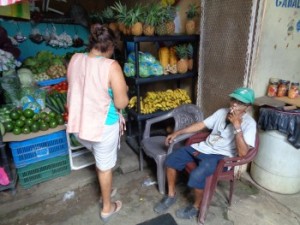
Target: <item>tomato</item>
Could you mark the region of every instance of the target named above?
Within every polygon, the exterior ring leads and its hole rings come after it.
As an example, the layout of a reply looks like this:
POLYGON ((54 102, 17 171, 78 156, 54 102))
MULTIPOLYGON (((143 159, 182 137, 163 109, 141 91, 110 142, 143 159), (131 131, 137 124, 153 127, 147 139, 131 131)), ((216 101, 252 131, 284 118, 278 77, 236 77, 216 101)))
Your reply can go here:
POLYGON ((49 127, 48 123, 44 122, 43 121, 40 125, 40 129, 41 131, 45 131, 49 129, 49 127))
POLYGON ((56 128, 58 126, 58 122, 54 119, 51 119, 50 123, 49 121, 49 127, 52 128, 56 128))
POLYGON ((55 112, 51 111, 50 111, 48 115, 52 118, 55 118, 57 115, 55 112))
POLYGON ((9 132, 13 131, 14 127, 14 123, 12 122, 6 122, 2 125, 4 125, 6 132, 9 132))
POLYGON ((16 109, 16 111, 20 116, 24 113, 23 112, 21 108, 17 108, 19 109, 16 109))
POLYGON ((38 122, 36 122, 32 124, 31 127, 30 126, 32 132, 38 132, 40 128, 40 126, 38 122))
POLYGON ((60 86, 56 87, 57 92, 58 91, 61 91, 63 89, 61 88, 63 87, 60 86))
POLYGON ((15 124, 15 127, 20 127, 21 129, 24 125, 26 123, 22 120, 17 120, 15 124))
POLYGON ((9 117, 13 120, 15 120, 19 119, 20 115, 17 111, 12 111, 9 116, 11 116, 9 117))
POLYGON ((56 118, 58 125, 63 125, 65 122, 64 118, 61 116, 59 116, 56 118))
POLYGON ((31 109, 26 109, 23 111, 23 115, 27 118, 32 118, 35 114, 33 110, 31 109))
POLYGON ((25 122, 26 121, 26 117, 22 115, 19 117, 19 121, 20 120, 25 122))
POLYGON ((24 134, 28 134, 32 131, 31 130, 29 126, 24 126, 22 129, 22 133, 24 134))
POLYGON ((49 116, 51 115, 46 115, 43 119, 43 121, 47 122, 51 122, 49 121, 53 118, 49 116))
POLYGON ((18 135, 22 133, 22 129, 19 127, 15 127, 13 130, 13 134, 18 135))
POLYGON ((34 122, 34 121, 31 117, 29 120, 28 118, 25 122, 25 126, 26 125, 30 127, 34 122))
POLYGON ((38 121, 40 118, 40 114, 35 114, 32 119, 35 121, 38 121))
POLYGON ((45 112, 41 112, 40 114, 40 118, 44 119, 47 115, 48 116, 49 115, 45 112))
POLYGON ((65 122, 68 122, 68 113, 66 112, 64 113, 63 114, 63 118, 65 122))

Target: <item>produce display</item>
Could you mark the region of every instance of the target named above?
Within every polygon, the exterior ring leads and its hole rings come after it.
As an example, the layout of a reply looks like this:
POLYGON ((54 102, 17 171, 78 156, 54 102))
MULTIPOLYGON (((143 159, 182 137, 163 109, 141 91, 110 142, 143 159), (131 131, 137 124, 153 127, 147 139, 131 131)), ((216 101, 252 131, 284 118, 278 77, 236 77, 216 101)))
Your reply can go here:
POLYGON ((62 93, 58 92, 54 92, 52 93, 48 93, 46 97, 46 106, 52 110, 53 111, 59 114, 63 114, 65 111, 65 107, 67 98, 67 94, 66 92, 62 93))
POLYGON ((16 135, 24 134, 28 134, 32 132, 45 131, 51 128, 55 128, 59 125, 64 125, 64 120, 62 116, 52 111, 36 113, 30 109, 23 110, 19 109, 14 109, 10 110, 6 107, 2 107, 0 113, 1 122, 0 126, 1 130, 1 134, 3 135, 7 132, 11 132, 16 135))
MULTIPOLYGON (((121 1, 117 1, 113 4, 105 8, 101 11, 94 11, 88 14, 91 23, 95 23, 106 24, 116 33, 121 33, 125 35, 131 35, 138 36, 143 35, 147 36, 160 35, 174 35, 175 31, 175 25, 174 21, 177 14, 178 8, 175 0, 164 0, 156 2, 150 2, 142 5, 138 3, 127 5, 121 1)), ((193 4, 192 4, 186 13, 187 15, 186 20, 195 20, 199 14, 201 8, 193 4)), ((190 22, 189 22, 189 27, 196 26, 190 22)), ((194 33, 189 30, 186 32, 194 33)))
MULTIPOLYGON (((149 53, 145 52, 139 52, 139 76, 145 78, 151 76, 157 76, 164 75, 181 73, 185 73, 189 70, 192 70, 193 66, 193 48, 192 44, 188 43, 189 44, 181 44, 173 46, 167 47, 166 46, 158 48, 158 61, 154 56, 149 53)), ((134 77, 136 73, 135 72, 135 61, 136 61, 134 52, 130 52, 127 61, 124 65, 124 69, 123 70, 126 77, 134 77)))
POLYGON ((48 51, 40 51, 40 52, 36 54, 37 55, 33 57, 29 57, 23 62, 22 67, 29 68, 27 69, 31 70, 34 75, 35 82, 36 81, 42 81, 63 77, 66 75, 66 68, 64 64, 64 57, 62 56, 55 55, 52 53, 48 51))
POLYGON ((14 57, 12 53, 8 52, 5 51, 0 49, 0 72, 3 71, 7 71, 12 70, 21 65, 21 62, 17 61, 14 57))
MULTIPOLYGON (((185 90, 181 89, 177 89, 173 90, 169 89, 165 91, 147 92, 145 98, 141 97, 140 100, 140 109, 142 114, 148 114, 153 113, 159 111, 165 111, 178 107, 179 105, 191 103, 191 100, 189 96, 185 90)), ((136 108, 137 100, 137 96, 133 96, 130 100, 128 106, 128 108, 136 108)))
POLYGON ((175 74, 177 73, 177 61, 178 61, 175 48, 173 47, 160 47, 158 53, 159 60, 163 68, 164 73, 165 75, 170 73, 175 74))
POLYGON ((82 146, 82 145, 77 139, 74 135, 75 134, 69 134, 69 138, 71 146, 74 147, 82 146))
MULTIPOLYGON (((161 65, 156 58, 149 53, 145 52, 139 52, 139 76, 142 77, 148 77, 152 75, 159 76, 163 74, 163 69, 161 65)), ((124 72, 125 76, 130 77, 136 76, 135 75, 135 61, 136 61, 134 52, 131 52, 128 56, 127 62, 125 63, 124 68, 124 72)))

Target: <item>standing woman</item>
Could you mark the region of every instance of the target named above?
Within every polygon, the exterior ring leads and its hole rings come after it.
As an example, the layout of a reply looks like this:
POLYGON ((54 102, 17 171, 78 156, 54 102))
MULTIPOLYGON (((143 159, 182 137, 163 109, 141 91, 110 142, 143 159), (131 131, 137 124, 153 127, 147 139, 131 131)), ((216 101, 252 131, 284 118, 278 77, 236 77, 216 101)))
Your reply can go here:
POLYGON ((118 111, 125 108, 128 104, 127 87, 122 70, 117 61, 110 59, 113 54, 116 45, 115 34, 108 28, 99 24, 93 24, 90 29, 89 48, 89 53, 77 53, 72 57, 68 67, 67 77, 69 85, 68 94, 68 105, 69 115, 67 128, 67 132, 76 134, 80 142, 87 148, 93 152, 96 162, 96 168, 103 201, 103 207, 100 216, 105 223, 114 214, 120 210, 123 202, 119 201, 111 202, 112 176, 112 168, 115 166, 117 158, 117 151, 123 127, 122 115, 118 111))

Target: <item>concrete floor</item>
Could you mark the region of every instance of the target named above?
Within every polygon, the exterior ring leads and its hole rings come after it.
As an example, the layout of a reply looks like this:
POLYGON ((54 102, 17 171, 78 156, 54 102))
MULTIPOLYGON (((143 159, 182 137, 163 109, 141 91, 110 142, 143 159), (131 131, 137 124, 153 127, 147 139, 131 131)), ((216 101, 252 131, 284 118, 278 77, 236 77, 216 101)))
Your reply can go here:
MULTIPOLYGON (((12 195, 9 191, 0 191, 0 224, 5 225, 85 225, 103 224, 99 218, 99 190, 93 165, 77 171, 72 171, 70 175, 52 180, 36 185, 29 189, 24 189, 18 185, 16 194, 12 195)), ((226 197, 228 187, 227 183, 220 183, 209 210, 205 225, 300 225, 300 193, 292 195, 283 195, 270 192, 256 185, 247 172, 236 183, 232 206, 228 207, 226 197)), ((162 195, 157 190, 157 185, 143 186, 144 181, 149 178, 155 182, 155 174, 154 163, 147 159, 148 165, 142 172, 138 170, 138 157, 124 142, 119 153, 118 165, 114 171, 114 186, 119 189, 114 199, 119 199, 123 201, 123 207, 119 214, 112 218, 107 225, 134 225, 158 216, 152 210, 154 204, 161 199, 162 195)), ((184 179, 180 179, 177 186, 177 190, 179 198, 177 204, 173 207, 169 211, 179 225, 191 225, 197 224, 195 219, 184 221, 175 217, 175 210, 187 204, 192 197, 190 191, 186 187, 184 179)))

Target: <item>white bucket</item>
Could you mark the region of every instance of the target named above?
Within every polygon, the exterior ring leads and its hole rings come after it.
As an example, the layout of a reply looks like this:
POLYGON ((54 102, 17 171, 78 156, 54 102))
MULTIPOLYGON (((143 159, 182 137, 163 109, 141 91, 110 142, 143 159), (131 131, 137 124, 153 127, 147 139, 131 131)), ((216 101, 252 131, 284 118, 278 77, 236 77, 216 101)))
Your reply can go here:
POLYGON ((291 144, 287 142, 287 136, 277 131, 259 131, 260 144, 258 153, 251 165, 251 170, 250 172, 253 179, 256 182, 261 186, 271 191, 283 194, 292 194, 300 192, 300 149, 294 148, 291 144))

